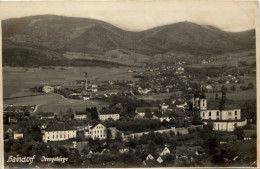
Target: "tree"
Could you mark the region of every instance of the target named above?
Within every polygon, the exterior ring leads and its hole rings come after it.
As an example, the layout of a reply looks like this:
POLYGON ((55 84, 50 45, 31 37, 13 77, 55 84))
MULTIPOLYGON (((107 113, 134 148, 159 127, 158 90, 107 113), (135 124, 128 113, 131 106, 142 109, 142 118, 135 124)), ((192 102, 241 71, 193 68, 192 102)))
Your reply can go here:
POLYGON ((216 93, 215 99, 217 100, 218 98, 218 94, 216 93))
POLYGON ((233 92, 236 91, 236 87, 237 86, 233 85, 232 84, 231 89, 233 92))
POLYGON ((110 129, 108 129, 107 132, 107 140, 111 140, 112 136, 112 133, 110 129))
POLYGON ((224 91, 226 93, 228 90, 226 86, 224 85, 223 85, 221 90, 223 94, 224 91))
POLYGON ((243 140, 244 138, 244 132, 243 128, 239 127, 236 127, 234 131, 234 133, 238 138, 239 140, 243 140))
POLYGON ((122 136, 120 132, 116 132, 115 140, 119 141, 120 143, 122 140, 122 136))
POLYGON ((31 129, 31 135, 33 140, 37 141, 41 141, 42 139, 42 135, 41 130, 38 126, 34 125, 31 129))
POLYGON ((83 153, 81 154, 87 155, 89 152, 89 148, 88 150, 87 146, 84 146, 84 147, 81 152, 83 153))
POLYGON ((98 113, 96 109, 91 109, 91 116, 92 120, 97 120, 98 118, 98 113))
POLYGON ((253 89, 254 87, 253 83, 249 82, 251 83, 248 83, 248 87, 246 88, 250 89, 253 89))
POLYGON ((145 117, 149 118, 153 118, 151 117, 153 116, 150 109, 146 109, 145 112, 145 117))

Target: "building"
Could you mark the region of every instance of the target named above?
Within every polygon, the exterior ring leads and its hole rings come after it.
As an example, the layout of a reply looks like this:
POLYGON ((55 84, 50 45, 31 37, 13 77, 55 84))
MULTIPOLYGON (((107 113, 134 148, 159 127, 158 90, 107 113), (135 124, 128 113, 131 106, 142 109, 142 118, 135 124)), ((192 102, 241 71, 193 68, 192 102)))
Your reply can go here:
POLYGON ((54 112, 46 112, 41 114, 41 119, 54 119, 55 117, 54 112))
POLYGON ((4 114, 15 113, 23 113, 27 112, 31 113, 36 111, 37 107, 37 105, 24 105, 16 106, 12 104, 10 104, 4 109, 3 113, 4 111, 4 114))
POLYGON ((90 100, 91 96, 92 95, 82 95, 82 99, 85 100, 90 100))
POLYGON ((210 120, 213 124, 213 128, 214 130, 223 131, 234 131, 236 127, 241 127, 247 124, 247 120, 241 117, 241 110, 237 104, 232 104, 222 103, 222 105, 221 106, 221 101, 222 99, 226 97, 224 92, 221 100, 211 100, 207 100, 205 95, 201 95, 198 99, 194 99, 199 101, 194 103, 195 105, 193 106, 199 105, 200 113, 200 117, 204 123, 204 124, 208 124, 210 120))
POLYGON ((85 91, 90 92, 98 92, 98 89, 96 88, 89 88, 85 91))
POLYGON ((151 160, 155 158, 150 154, 148 154, 146 158, 146 160, 151 160))
POLYGON ((168 105, 164 103, 161 105, 160 106, 160 107, 163 113, 164 112, 169 108, 169 105, 168 105))
POLYGON ((115 113, 102 111, 102 112, 99 113, 99 119, 102 121, 108 120, 112 120, 116 121, 119 120, 120 116, 120 114, 119 113, 115 113))
POLYGON ((44 87, 43 85, 42 92, 47 93, 53 93, 55 88, 51 86, 45 85, 44 87))
POLYGON ((48 126, 42 131, 43 135, 43 140, 44 142, 53 141, 63 141, 71 139, 76 138, 76 129, 75 129, 71 126, 65 123, 56 123, 48 126))
POLYGON ((161 122, 165 121, 170 122, 172 118, 167 116, 162 116, 158 119, 160 119, 160 123, 161 122))
POLYGON ((119 148, 119 153, 121 154, 128 153, 129 152, 129 148, 127 147, 121 147, 123 148, 119 148))
POLYGON ((85 134, 84 134, 86 138, 92 138, 93 140, 98 139, 102 140, 107 138, 107 130, 105 126, 100 123, 98 123, 92 126, 88 125, 85 130, 85 134))
POLYGON ((14 133, 13 138, 14 136, 14 140, 21 139, 23 138, 23 133, 14 133))
POLYGON ((160 153, 161 156, 165 156, 170 154, 170 151, 168 147, 164 147, 164 148, 160 153))
POLYGON ((163 161, 163 160, 160 155, 156 160, 157 160, 157 162, 161 164, 163 161))
POLYGON ((153 114, 158 111, 159 111, 159 108, 157 107, 136 107, 136 111, 135 112, 139 115, 143 117, 144 117, 147 112, 151 112, 153 114))
POLYGON ((78 120, 82 120, 87 119, 87 112, 74 112, 74 119, 78 120))

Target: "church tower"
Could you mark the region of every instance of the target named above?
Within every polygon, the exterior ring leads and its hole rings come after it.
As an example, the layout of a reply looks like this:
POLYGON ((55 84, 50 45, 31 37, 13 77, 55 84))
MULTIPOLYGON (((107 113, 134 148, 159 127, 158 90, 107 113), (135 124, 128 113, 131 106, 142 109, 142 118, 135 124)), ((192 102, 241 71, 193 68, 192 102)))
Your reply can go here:
POLYGON ((206 96, 203 92, 200 97, 200 110, 207 110, 207 101, 206 96))
POLYGON ((194 93, 193 104, 194 109, 195 108, 199 108, 199 102, 200 96, 198 92, 196 92, 194 93))

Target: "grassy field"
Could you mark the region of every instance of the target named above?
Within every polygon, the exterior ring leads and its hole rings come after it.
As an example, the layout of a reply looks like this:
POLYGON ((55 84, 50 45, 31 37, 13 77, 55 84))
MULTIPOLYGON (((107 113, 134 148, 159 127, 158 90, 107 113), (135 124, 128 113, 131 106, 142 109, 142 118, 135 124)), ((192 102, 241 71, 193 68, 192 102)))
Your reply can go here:
POLYGON ((91 55, 83 53, 79 53, 67 52, 62 56, 66 57, 68 59, 92 59, 105 61, 109 61, 127 65, 141 65, 141 62, 149 62, 149 61, 151 58, 151 56, 149 56, 132 52, 127 50, 119 49, 113 49, 115 50, 110 50, 101 55, 95 54, 91 55))
POLYGON ((9 98, 34 94, 28 90, 37 85, 42 85, 46 84, 55 85, 53 84, 68 85, 75 84, 76 80, 84 80, 84 72, 88 72, 88 79, 92 83, 98 84, 103 81, 108 80, 138 80, 133 78, 134 73, 130 73, 126 72, 130 69, 133 69, 137 71, 137 74, 142 68, 136 68, 124 67, 116 68, 94 67, 55 67, 55 70, 50 69, 32 68, 10 67, 3 67, 3 84, 4 98, 9 98), (64 68, 66 70, 60 70, 64 68))
POLYGON ((43 95, 26 97, 11 99, 4 101, 4 108, 8 106, 8 104, 21 105, 33 105, 35 104, 39 105, 37 110, 36 113, 41 112, 53 112, 58 113, 61 111, 65 112, 66 111, 70 108, 71 108, 75 111, 82 111, 86 109, 86 107, 96 107, 99 109, 103 106, 105 106, 109 104, 107 103, 94 100, 90 100, 84 101, 86 100, 80 100, 68 99, 56 94, 45 94, 43 95))
POLYGON ((55 67, 55 70, 50 69, 34 68, 8 67, 3 67, 3 80, 4 102, 4 106, 5 108, 8 104, 21 105, 35 104, 39 105, 37 112, 42 111, 52 111, 54 112, 67 111, 67 109, 71 108, 76 111, 81 111, 88 107, 94 106, 99 108, 108 104, 93 100, 86 101, 80 100, 66 99, 59 95, 53 94, 46 94, 31 92, 29 89, 37 85, 43 85, 47 84, 54 85, 54 84, 67 85, 75 84, 77 80, 84 80, 84 72, 88 72, 88 78, 91 83, 99 84, 101 82, 107 80, 138 80, 133 78, 133 73, 126 72, 130 69, 134 69, 138 72, 142 69, 138 68, 123 67, 117 68, 93 67, 55 67))
POLYGON ((221 67, 225 65, 232 66, 238 66, 238 62, 243 61, 245 61, 250 64, 256 63, 256 56, 255 51, 246 51, 246 52, 228 53, 220 55, 214 56, 213 60, 212 58, 211 61, 212 62, 205 64, 194 64, 188 67, 200 68, 207 67, 221 67))

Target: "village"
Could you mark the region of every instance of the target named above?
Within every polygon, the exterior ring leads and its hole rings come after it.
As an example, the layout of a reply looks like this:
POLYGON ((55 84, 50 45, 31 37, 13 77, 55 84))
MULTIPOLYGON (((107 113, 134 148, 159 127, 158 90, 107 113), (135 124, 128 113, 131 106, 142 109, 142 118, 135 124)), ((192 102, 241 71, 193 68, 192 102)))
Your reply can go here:
MULTIPOLYGON (((130 166, 139 167, 181 166, 206 166, 216 158, 221 158, 221 162, 214 165, 232 165, 247 160, 252 166, 256 164, 249 156, 239 154, 239 150, 234 150, 233 144, 248 144, 256 139, 255 116, 247 116, 246 114, 252 107, 239 104, 229 98, 230 93, 237 91, 235 86, 242 82, 236 70, 229 68, 222 72, 222 79, 214 80, 214 76, 220 76, 218 72, 209 70, 206 74, 197 73, 191 68, 185 66, 185 62, 179 62, 175 67, 164 65, 149 65, 145 71, 139 72, 130 69, 126 72, 138 77, 138 81, 104 81, 100 84, 90 83, 87 72, 84 73, 85 80, 77 80, 73 85, 65 86, 60 84, 52 85, 41 85, 31 89, 35 92, 57 94, 69 99, 92 100, 100 100, 110 102, 110 106, 102 106, 101 110, 96 107, 88 107, 80 112, 69 109, 65 112, 42 112, 36 113, 38 105, 10 105, 4 109, 4 124, 5 150, 6 154, 18 154, 30 155, 27 150, 38 155, 55 156, 55 154, 62 154, 69 157, 71 164, 76 162, 80 166, 100 167, 104 166, 119 167, 126 163, 130 166), (138 98, 153 94, 163 94, 166 93, 172 94, 171 98, 158 101, 149 101, 138 98), (231 150, 237 152, 230 155, 217 152, 227 152, 231 150), (214 98, 206 98, 208 93, 214 94, 214 98), (196 79, 203 79, 202 83, 197 83, 196 79), (215 147, 211 147, 210 141, 214 141, 215 147), (48 151, 41 152, 40 150, 48 148, 48 151), (225 85, 233 85, 228 89, 225 85)), ((252 84, 248 84, 239 90, 248 90, 253 88, 252 84)), ((53 166, 59 166, 59 163, 54 163, 53 166)))

